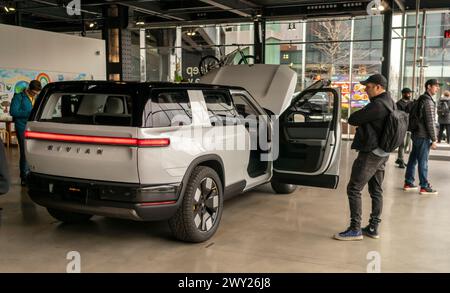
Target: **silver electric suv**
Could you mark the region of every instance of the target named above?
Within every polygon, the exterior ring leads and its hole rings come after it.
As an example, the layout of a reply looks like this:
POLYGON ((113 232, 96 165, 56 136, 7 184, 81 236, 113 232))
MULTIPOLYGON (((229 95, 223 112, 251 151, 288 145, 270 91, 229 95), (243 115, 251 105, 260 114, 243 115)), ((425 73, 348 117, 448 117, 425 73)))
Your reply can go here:
POLYGON ((319 81, 292 100, 297 77, 294 71, 285 66, 271 65, 245 65, 219 69, 206 76, 201 84, 188 84, 153 82, 145 83, 93 81, 58 82, 48 84, 38 97, 26 129, 26 156, 30 168, 29 181, 29 194, 33 201, 47 208, 49 213, 58 220, 69 223, 89 220, 94 215, 124 218, 142 221, 167 220, 175 237, 183 241, 200 242, 209 239, 218 229, 223 209, 223 201, 232 196, 269 182, 277 193, 292 193, 297 185, 336 188, 338 181, 338 168, 340 153, 340 98, 338 93, 325 82, 319 81), (310 104, 318 94, 321 98, 320 108, 310 104), (327 104, 323 106, 324 96, 327 104))

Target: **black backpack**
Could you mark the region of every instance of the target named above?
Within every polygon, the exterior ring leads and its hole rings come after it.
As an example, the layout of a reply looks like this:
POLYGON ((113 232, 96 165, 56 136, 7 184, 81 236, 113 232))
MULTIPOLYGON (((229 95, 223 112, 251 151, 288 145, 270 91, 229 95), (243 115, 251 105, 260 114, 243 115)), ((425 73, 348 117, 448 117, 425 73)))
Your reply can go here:
POLYGON ((380 100, 390 113, 387 117, 381 137, 379 138, 379 142, 378 146, 384 151, 389 153, 393 151, 399 147, 404 141, 406 133, 408 129, 408 125, 409 115, 405 112, 397 109, 397 105, 393 102, 393 107, 387 104, 387 102, 383 100, 380 100))
POLYGON ((437 111, 440 116, 444 116, 444 117, 448 115, 450 111, 448 106, 447 101, 443 100, 445 101, 440 101, 437 111))
POLYGON ((423 118, 423 109, 424 107, 423 100, 420 96, 418 99, 413 101, 409 112, 409 123, 408 130, 412 132, 418 130, 420 124, 423 118))

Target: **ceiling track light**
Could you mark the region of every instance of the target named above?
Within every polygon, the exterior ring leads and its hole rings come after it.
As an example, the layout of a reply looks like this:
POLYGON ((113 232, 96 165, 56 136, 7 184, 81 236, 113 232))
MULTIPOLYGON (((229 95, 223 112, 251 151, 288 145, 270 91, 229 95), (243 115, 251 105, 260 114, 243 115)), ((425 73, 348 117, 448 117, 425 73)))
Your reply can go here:
POLYGON ((344 3, 343 6, 344 8, 357 7, 362 7, 363 5, 363 3, 361 2, 353 2, 351 3, 344 3))
POLYGON ((136 22, 136 25, 141 26, 145 25, 145 22, 143 18, 141 17, 139 17, 136 22))
POLYGON ((195 36, 196 34, 196 32, 193 28, 192 30, 188 30, 186 33, 186 35, 191 36, 195 36))
POLYGON ((6 13, 11 13, 12 11, 12 13, 16 11, 16 9, 12 2, 8 1, 0 1, 0 2, 4 3, 4 4, 0 6, 4 6, 2 7, 6 13))

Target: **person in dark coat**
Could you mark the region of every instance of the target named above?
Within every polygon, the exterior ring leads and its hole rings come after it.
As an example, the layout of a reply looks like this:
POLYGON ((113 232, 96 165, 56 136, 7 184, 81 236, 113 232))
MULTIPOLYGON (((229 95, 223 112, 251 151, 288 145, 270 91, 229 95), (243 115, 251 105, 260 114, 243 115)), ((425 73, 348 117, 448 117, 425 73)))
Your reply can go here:
POLYGON ((425 82, 425 92, 419 98, 417 102, 420 104, 418 116, 419 120, 418 127, 412 131, 412 136, 413 146, 409 158, 405 174, 404 191, 410 191, 419 190, 418 186, 414 185, 415 168, 418 164, 418 169, 420 184, 420 194, 424 195, 435 194, 439 193, 434 189, 432 187, 428 180, 428 161, 430 149, 437 149, 437 138, 435 126, 435 114, 436 104, 432 97, 437 94, 440 88, 440 83, 435 79, 431 79, 425 82))
POLYGON ((440 143, 443 138, 444 130, 446 133, 446 139, 448 144, 450 144, 450 135, 449 137, 450 129, 450 91, 445 91, 443 95, 439 101, 437 109, 438 116, 439 130, 438 139, 438 143, 440 143))
MULTIPOLYGON (((401 92, 402 94, 402 98, 396 103, 397 107, 397 109, 403 111, 407 113, 409 113, 412 105, 412 90, 409 88, 403 88, 401 92)), ((410 141, 411 133, 407 131, 404 142, 399 146, 398 151, 398 155, 397 159, 395 163, 398 164, 398 168, 403 168, 407 167, 404 161, 404 153, 410 141)))
POLYGON ((358 127, 352 144, 352 149, 358 150, 358 155, 353 164, 350 179, 347 188, 347 193, 349 201, 350 213, 350 226, 343 232, 335 234, 334 239, 347 241, 354 240, 363 240, 363 235, 373 238, 379 238, 378 229, 383 206, 382 187, 386 163, 389 157, 389 153, 384 152, 378 145, 378 141, 382 134, 391 108, 394 109, 395 103, 386 90, 387 86, 387 80, 383 75, 379 74, 371 75, 367 80, 360 82, 367 87, 365 88, 371 102, 364 107, 351 115, 348 120, 349 124, 358 127), (370 216, 369 225, 361 229, 362 206, 361 193, 366 184, 368 188, 372 201, 372 212, 370 216), (389 105, 390 110, 386 105, 389 105))

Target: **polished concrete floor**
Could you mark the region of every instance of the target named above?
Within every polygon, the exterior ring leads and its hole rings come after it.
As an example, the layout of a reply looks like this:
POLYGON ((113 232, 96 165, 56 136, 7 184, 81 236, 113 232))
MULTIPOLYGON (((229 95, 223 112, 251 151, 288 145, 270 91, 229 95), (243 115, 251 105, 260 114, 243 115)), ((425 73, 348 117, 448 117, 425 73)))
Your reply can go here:
MULTIPOLYGON (((437 196, 422 196, 417 193, 404 193, 401 188, 404 171, 394 166, 395 155, 391 156, 387 168, 384 186, 385 194, 383 221, 381 225, 381 238, 377 240, 367 238, 357 242, 341 242, 331 239, 334 233, 347 227, 349 214, 345 190, 351 164, 355 155, 346 142, 342 152, 341 181, 337 190, 301 187, 292 195, 275 195, 267 185, 226 202, 221 224, 215 236, 209 242, 198 244, 188 244, 174 241, 165 222, 144 223, 97 217, 89 223, 77 225, 63 225, 48 215, 45 209, 32 203, 18 183, 17 149, 9 150, 10 166, 13 177, 13 186, 8 194, 0 197, 0 205, 3 209, 0 219, 0 272, 65 272, 69 262, 66 258, 69 251, 78 251, 81 256, 81 272, 366 272, 371 258, 367 260, 368 252, 375 251, 381 256, 381 272, 450 272, 450 149, 444 146, 433 152, 429 170, 431 183, 441 193, 437 196)), ((367 220, 370 208, 370 198, 365 190, 363 201, 363 220, 367 220)))

